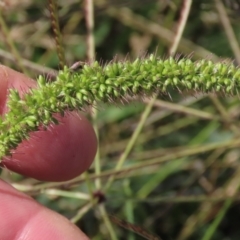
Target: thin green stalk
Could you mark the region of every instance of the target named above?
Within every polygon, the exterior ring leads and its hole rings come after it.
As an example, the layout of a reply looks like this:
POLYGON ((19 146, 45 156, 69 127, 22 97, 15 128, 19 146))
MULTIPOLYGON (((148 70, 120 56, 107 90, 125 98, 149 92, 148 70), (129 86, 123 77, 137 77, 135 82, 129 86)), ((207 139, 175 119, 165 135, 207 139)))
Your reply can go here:
POLYGON ((42 194, 45 194, 49 196, 54 196, 72 198, 83 200, 89 200, 91 199, 91 195, 81 192, 75 192, 67 191, 56 189, 46 189, 41 191, 42 194))
MULTIPOLYGON (((151 101, 147 106, 141 116, 141 118, 131 138, 128 143, 117 164, 115 168, 115 170, 117 170, 121 169, 121 168, 127 159, 128 156, 130 152, 134 146, 141 132, 145 122, 146 122, 147 118, 149 115, 152 109, 152 107, 156 99, 156 96, 153 97, 151 101)), ((115 175, 112 175, 108 180, 105 187, 105 190, 109 189, 111 185, 115 178, 115 175)))
POLYGON ((229 95, 239 95, 240 85, 240 69, 231 64, 221 63, 214 63, 208 60, 203 60, 195 62, 185 58, 178 60, 171 58, 163 60, 152 55, 145 59, 137 59, 133 62, 128 61, 122 62, 114 62, 101 67, 97 61, 92 65, 85 65, 81 71, 72 73, 66 66, 64 70, 60 71, 55 81, 50 83, 42 75, 38 79, 38 89, 32 89, 25 95, 24 100, 20 98, 19 93, 15 90, 10 90, 8 105, 9 111, 3 118, 0 118, 0 159, 11 154, 11 150, 15 148, 24 139, 28 139, 29 132, 38 130, 40 126, 47 127, 51 123, 58 124, 58 120, 54 117, 53 113, 59 113, 63 116, 65 111, 82 110, 87 106, 92 105, 95 101, 100 102, 127 102, 128 97, 139 97, 152 96, 157 93, 161 96, 166 96, 175 91, 186 94, 187 92, 194 93, 207 93, 211 92, 229 95))
POLYGON ((208 229, 207 230, 202 239, 203 240, 208 240, 212 239, 213 236, 217 228, 221 222, 223 218, 226 214, 226 213, 230 207, 232 203, 233 200, 231 199, 227 199, 224 203, 223 207, 221 209, 217 215, 215 219, 208 229))
POLYGON ((110 235, 112 240, 118 240, 118 238, 114 230, 108 215, 106 211, 105 206, 102 204, 98 206, 98 208, 100 212, 103 219, 105 225, 108 230, 109 234, 110 235))
POLYGON ((69 220, 73 223, 77 223, 89 210, 93 207, 92 202, 89 202, 87 203, 83 206, 79 210, 74 217, 73 217, 69 220))

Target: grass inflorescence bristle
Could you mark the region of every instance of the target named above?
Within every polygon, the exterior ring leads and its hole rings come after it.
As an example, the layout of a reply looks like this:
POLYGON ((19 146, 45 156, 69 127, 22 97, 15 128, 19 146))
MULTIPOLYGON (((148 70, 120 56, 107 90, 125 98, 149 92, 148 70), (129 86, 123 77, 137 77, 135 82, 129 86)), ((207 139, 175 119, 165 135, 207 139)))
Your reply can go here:
POLYGON ((11 155, 11 150, 15 148, 23 139, 27 139, 30 132, 38 130, 40 126, 45 127, 51 123, 58 124, 58 120, 54 117, 53 113, 59 113, 63 116, 65 111, 82 110, 87 106, 93 105, 95 101, 100 102, 117 102, 124 101, 128 96, 132 97, 141 96, 150 96, 156 93, 168 94, 169 91, 175 90, 181 92, 189 91, 198 93, 219 92, 231 95, 237 95, 240 88, 240 69, 232 64, 222 63, 214 63, 209 60, 201 60, 195 62, 189 59, 185 58, 178 60, 174 58, 160 59, 151 54, 150 56, 144 59, 139 58, 134 61, 114 62, 102 66, 97 62, 90 66, 86 64, 80 72, 73 72, 67 67, 60 71, 54 82, 47 82, 43 76, 38 76, 38 89, 31 89, 22 100, 16 90, 11 90, 9 94, 9 99, 8 103, 9 111, 4 117, 0 119, 0 159, 7 155, 11 155))

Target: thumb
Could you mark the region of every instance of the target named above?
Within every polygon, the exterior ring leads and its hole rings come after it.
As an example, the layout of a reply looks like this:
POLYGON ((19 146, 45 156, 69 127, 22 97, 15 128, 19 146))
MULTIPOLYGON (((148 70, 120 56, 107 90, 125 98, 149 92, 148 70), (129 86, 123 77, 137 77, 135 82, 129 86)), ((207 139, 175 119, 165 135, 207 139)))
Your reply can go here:
MULTIPOLYGON (((63 181, 71 179, 77 176, 89 168, 94 158, 97 147, 97 140, 93 128, 87 119, 80 112, 66 112, 64 117, 58 117, 60 123, 57 125, 50 125, 47 131, 40 129, 39 130, 31 133, 29 140, 23 140, 12 153, 12 156, 3 159, 3 165, 12 170, 21 174, 45 181, 63 181)), ((6 113, 7 109, 6 105, 8 92, 9 88, 14 88, 19 90, 21 97, 29 88, 36 87, 36 82, 30 79, 24 75, 6 67, 0 65, 0 108, 2 114, 6 113)))

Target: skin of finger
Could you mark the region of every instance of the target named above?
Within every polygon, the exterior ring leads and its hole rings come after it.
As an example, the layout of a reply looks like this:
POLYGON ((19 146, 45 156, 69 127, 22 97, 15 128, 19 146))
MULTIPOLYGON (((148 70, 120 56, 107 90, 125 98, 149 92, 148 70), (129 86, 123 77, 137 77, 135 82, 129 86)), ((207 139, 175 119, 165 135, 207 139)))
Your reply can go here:
MULTIPOLYGON (((71 179, 77 176, 86 170, 91 164, 97 151, 97 140, 93 128, 86 118, 82 114, 75 112, 66 113, 64 117, 59 117, 60 125, 50 125, 47 131, 40 129, 38 131, 30 133, 30 139, 20 143, 16 149, 12 151, 12 156, 5 157, 2 162, 5 167, 21 174, 45 181, 62 181, 71 179)), ((22 74, 19 73, 6 67, 0 66, 0 108, 3 114, 7 111, 6 104, 6 99, 9 88, 15 88, 23 95, 29 88, 36 87, 36 83, 22 74)))
POLYGON ((32 80, 24 75, 13 70, 5 66, 1 65, 0 66, 0 114, 3 115, 7 110, 6 105, 8 90, 10 88, 14 88, 19 90, 21 97, 29 88, 33 88, 36 87, 36 82, 32 80))
POLYGON ((85 234, 82 233, 77 227, 62 216, 42 206, 36 202, 31 198, 19 192, 12 187, 8 184, 0 180, 0 197, 1 201, 0 216, 0 227, 1 225, 0 238, 2 240, 20 240, 18 239, 27 240, 43 240, 53 240, 51 239, 66 240, 70 239, 73 240, 88 240, 85 234))

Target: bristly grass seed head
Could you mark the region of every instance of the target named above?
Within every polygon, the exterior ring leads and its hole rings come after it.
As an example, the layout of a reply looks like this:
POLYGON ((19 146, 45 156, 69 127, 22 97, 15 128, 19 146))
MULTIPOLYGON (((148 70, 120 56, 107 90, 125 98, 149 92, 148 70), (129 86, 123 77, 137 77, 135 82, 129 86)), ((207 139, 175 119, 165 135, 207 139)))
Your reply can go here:
POLYGON ((137 59, 133 62, 128 61, 122 62, 115 62, 102 66, 96 61, 92 66, 85 64, 80 72, 72 72, 72 70, 66 67, 60 71, 54 82, 47 82, 43 76, 38 76, 38 89, 32 89, 21 99, 17 90, 10 90, 8 103, 9 111, 3 118, 0 118, 0 159, 5 156, 11 154, 11 150, 15 148, 23 139, 27 139, 30 132, 38 130, 40 126, 45 127, 52 123, 59 124, 53 113, 59 113, 63 116, 65 111, 82 110, 87 106, 93 105, 95 101, 102 102, 117 102, 124 101, 127 96, 134 97, 152 96, 155 93, 168 94, 170 90, 176 90, 180 92, 189 91, 208 93, 209 92, 220 92, 233 95, 237 95, 240 87, 240 69, 231 64, 221 63, 214 63, 208 60, 202 60, 195 62, 189 59, 184 58, 179 60, 172 58, 164 59, 160 59, 151 54, 147 59, 137 59))

